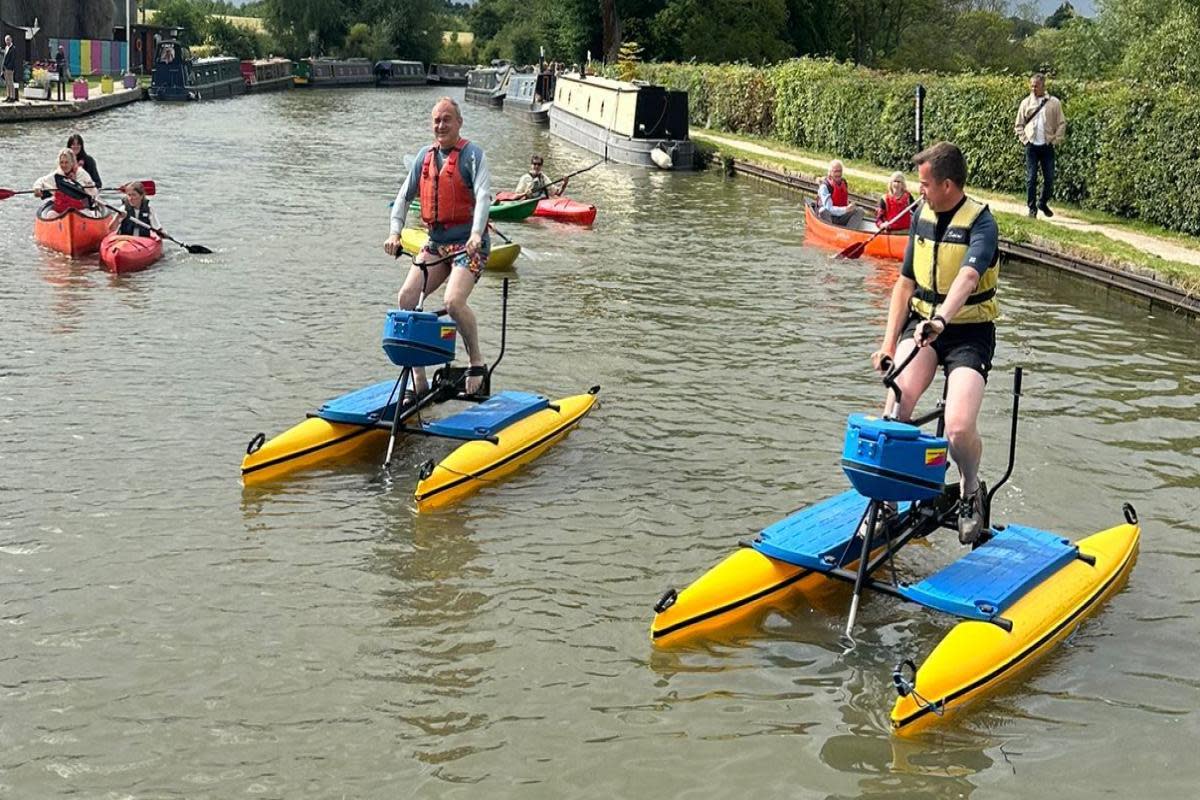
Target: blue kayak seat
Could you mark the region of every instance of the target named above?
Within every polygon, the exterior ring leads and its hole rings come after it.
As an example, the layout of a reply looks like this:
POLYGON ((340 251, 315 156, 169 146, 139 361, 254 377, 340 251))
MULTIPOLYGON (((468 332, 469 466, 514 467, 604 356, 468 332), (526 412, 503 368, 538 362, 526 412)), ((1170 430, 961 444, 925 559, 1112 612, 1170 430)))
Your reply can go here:
POLYGON ((469 440, 481 440, 493 438, 503 429, 549 406, 549 400, 545 396, 524 392, 504 391, 477 405, 472 406, 446 418, 423 424, 423 430, 428 434, 450 438, 469 440))
MULTIPOLYGON (((870 500, 852 489, 800 510, 764 529, 750 544, 752 548, 772 558, 816 571, 827 572, 857 560, 861 545, 855 534, 870 500)), ((906 510, 909 503, 899 505, 901 511, 906 510)))
POLYGON ((379 421, 391 421, 394 417, 397 398, 392 396, 398 382, 394 379, 389 379, 342 395, 327 402, 319 408, 315 415, 330 422, 363 425, 372 425, 379 421))
POLYGON ((981 546, 918 583, 899 586, 899 592, 908 599, 925 606, 971 620, 994 621, 1023 596, 1078 556, 1078 547, 1059 535, 1019 525, 1008 525, 981 546))

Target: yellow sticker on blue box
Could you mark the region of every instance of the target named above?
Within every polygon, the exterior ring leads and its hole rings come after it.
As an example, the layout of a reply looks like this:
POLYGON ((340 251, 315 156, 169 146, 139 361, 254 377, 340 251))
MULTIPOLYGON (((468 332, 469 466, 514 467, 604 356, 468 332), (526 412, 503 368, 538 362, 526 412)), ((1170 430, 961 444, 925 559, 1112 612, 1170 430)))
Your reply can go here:
POLYGON ((928 448, 925 452, 925 464, 927 467, 938 466, 942 466, 946 464, 947 456, 947 448, 928 448))

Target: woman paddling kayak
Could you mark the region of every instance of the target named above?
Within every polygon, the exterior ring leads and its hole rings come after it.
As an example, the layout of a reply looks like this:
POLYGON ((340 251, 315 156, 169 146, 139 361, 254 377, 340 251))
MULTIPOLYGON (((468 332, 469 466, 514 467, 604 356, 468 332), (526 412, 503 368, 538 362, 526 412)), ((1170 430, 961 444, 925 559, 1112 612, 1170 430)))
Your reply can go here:
POLYGON ((60 215, 71 209, 81 210, 94 207, 97 191, 95 184, 90 174, 79 165, 72 150, 64 148, 58 155, 58 169, 51 173, 38 179, 33 185, 33 193, 40 198, 52 195, 54 211, 60 215), (64 180, 79 186, 89 199, 85 201, 69 195, 60 188, 64 180))

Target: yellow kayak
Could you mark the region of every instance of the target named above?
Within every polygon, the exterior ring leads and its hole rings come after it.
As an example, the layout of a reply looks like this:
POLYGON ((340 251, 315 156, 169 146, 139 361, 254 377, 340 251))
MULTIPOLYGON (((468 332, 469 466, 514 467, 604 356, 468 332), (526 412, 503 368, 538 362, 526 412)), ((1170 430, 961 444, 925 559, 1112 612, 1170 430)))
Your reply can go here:
POLYGON ((551 405, 500 430, 493 440, 470 441, 460 446, 435 466, 423 472, 415 491, 418 510, 425 511, 449 505, 505 476, 538 457, 574 429, 593 407, 597 399, 598 386, 591 392, 555 400, 551 405))
MULTIPOLYGON (((509 244, 494 244, 489 254, 487 265, 487 270, 507 270, 512 268, 521 251, 520 245, 515 243, 509 244)), ((427 231, 417 228, 404 228, 401 235, 404 252, 414 255, 424 246, 428 239, 427 231)))

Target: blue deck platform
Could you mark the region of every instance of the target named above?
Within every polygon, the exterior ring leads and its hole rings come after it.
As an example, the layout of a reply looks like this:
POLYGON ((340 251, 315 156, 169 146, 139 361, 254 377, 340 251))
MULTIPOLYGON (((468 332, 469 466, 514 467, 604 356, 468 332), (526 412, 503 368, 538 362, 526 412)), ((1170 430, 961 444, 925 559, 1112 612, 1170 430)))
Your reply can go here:
POLYGON ((1059 535, 1019 525, 1010 525, 996 533, 988 542, 918 583, 900 587, 900 593, 906 598, 923 605, 968 619, 987 621, 995 619, 1024 595, 1078 556, 1078 547, 1059 535))

